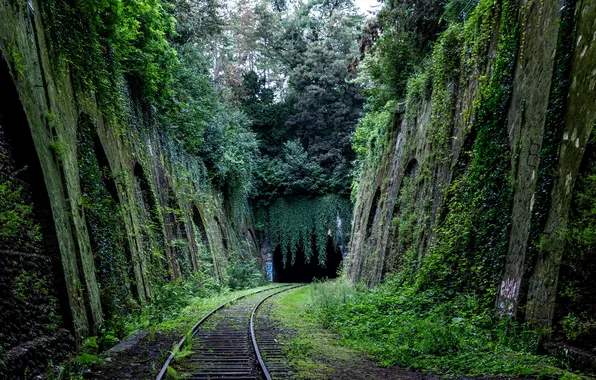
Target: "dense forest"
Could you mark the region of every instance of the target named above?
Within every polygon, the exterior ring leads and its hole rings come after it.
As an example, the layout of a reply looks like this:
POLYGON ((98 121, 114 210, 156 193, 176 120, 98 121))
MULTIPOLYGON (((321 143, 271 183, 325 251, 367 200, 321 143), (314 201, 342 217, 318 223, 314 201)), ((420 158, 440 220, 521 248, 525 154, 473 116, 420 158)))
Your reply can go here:
POLYGON ((590 0, 384 0, 366 10, 351 0, 5 0, 0 6, 0 318, 0 377, 21 379, 44 373, 51 378, 75 378, 102 361, 100 354, 139 332, 150 331, 171 346, 170 331, 187 327, 185 306, 273 282, 308 282, 316 280, 305 314, 339 338, 339 343, 384 365, 421 370, 447 376, 569 376, 596 373, 596 147, 593 134, 596 123, 596 4, 590 0))

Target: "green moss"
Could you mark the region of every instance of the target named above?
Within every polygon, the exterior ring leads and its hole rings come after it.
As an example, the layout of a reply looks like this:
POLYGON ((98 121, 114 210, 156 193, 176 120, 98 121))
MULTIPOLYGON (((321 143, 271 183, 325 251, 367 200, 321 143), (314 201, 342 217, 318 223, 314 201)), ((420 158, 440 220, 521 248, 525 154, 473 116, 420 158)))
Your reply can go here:
POLYGON ((379 110, 367 112, 358 124, 353 136, 352 148, 357 155, 359 160, 363 161, 367 160, 371 162, 378 161, 382 152, 383 142, 386 136, 387 131, 394 118, 396 103, 395 101, 389 101, 379 110))
MULTIPOLYGON (((431 254, 425 257, 423 268, 418 278, 418 284, 424 288, 440 286, 452 290, 472 290, 483 296, 487 306, 494 299, 506 252, 512 194, 511 156, 505 120, 513 83, 513 74, 517 50, 518 36, 516 18, 516 4, 506 0, 501 3, 481 0, 475 12, 501 12, 497 51, 490 80, 482 82, 475 104, 475 118, 472 128, 477 136, 474 143, 471 163, 465 174, 453 182, 447 192, 447 199, 443 210, 444 220, 437 228, 436 243, 431 249, 431 254)), ((483 24, 488 30, 482 30, 479 38, 493 31, 492 23, 483 24)), ((468 23, 465 33, 475 28, 468 23)), ((465 65, 477 64, 472 60, 465 65)))
POLYGON ((130 313, 137 307, 132 293, 133 277, 131 273, 132 267, 128 242, 124 231, 122 211, 118 201, 114 179, 105 162, 100 163, 100 159, 105 160, 98 149, 99 141, 90 117, 83 113, 79 127, 79 167, 82 195, 82 206, 84 210, 91 239, 91 247, 93 251, 100 288, 101 301, 107 317, 107 329, 119 327, 110 325, 117 320, 119 315, 130 313), (110 194, 110 188, 114 193, 110 194))
POLYGON ((0 176, 0 240, 16 242, 25 246, 21 248, 38 248, 42 238, 40 227, 33 219, 33 205, 25 200, 23 194, 23 188, 14 181, 3 176, 0 176))
POLYGON ((68 152, 68 146, 60 138, 54 137, 50 142, 50 148, 58 161, 63 162, 68 152))
POLYGON ((571 0, 563 7, 560 21, 556 52, 554 59, 554 66, 546 118, 540 154, 540 162, 537 172, 537 187, 534 193, 534 200, 528 247, 528 251, 526 255, 526 267, 530 268, 538 252, 545 249, 541 243, 543 231, 551 204, 551 191, 556 180, 559 154, 559 149, 565 122, 565 106, 568 94, 570 80, 571 60, 573 48, 573 37, 575 0, 571 0))
POLYGON ((10 50, 10 55, 11 61, 13 68, 16 72, 17 78, 23 78, 25 75, 26 67, 22 56, 18 50, 14 48, 8 50, 10 50))

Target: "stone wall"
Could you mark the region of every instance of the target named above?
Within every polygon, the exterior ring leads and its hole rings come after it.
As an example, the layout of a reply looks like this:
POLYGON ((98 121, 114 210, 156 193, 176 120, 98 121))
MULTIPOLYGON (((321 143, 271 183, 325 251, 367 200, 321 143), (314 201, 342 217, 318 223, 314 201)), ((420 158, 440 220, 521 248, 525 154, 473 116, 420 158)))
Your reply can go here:
MULTIPOLYGON (((240 251, 255 256, 259 248, 241 238, 248 235, 249 222, 230 221, 224 195, 211 185, 202 161, 187 155, 161 133, 153 110, 137 101, 130 89, 125 86, 121 89, 121 99, 115 99, 125 111, 125 120, 116 121, 100 112, 93 93, 82 91, 69 71, 68 64, 51 56, 48 49, 38 1, 2 0, 0 4, 0 49, 8 83, 16 89, 11 107, 24 115, 21 127, 32 137, 26 153, 38 162, 39 172, 35 186, 48 197, 45 215, 35 215, 43 234, 48 242, 30 254, 17 247, 1 247, 0 260, 4 265, 0 277, 5 292, 16 292, 18 274, 22 270, 33 275, 39 272, 47 278, 49 294, 36 295, 38 308, 25 304, 18 307, 2 304, 2 312, 10 321, 3 318, 1 361, 10 374, 21 375, 32 362, 5 353, 13 347, 28 347, 26 351, 35 354, 42 367, 48 359, 61 357, 47 352, 48 343, 56 334, 65 347, 55 349, 63 354, 87 337, 95 335, 111 316, 122 308, 136 308, 151 301, 154 285, 181 277, 188 277, 208 263, 214 277, 223 283, 226 279, 226 266, 232 252, 240 251), (56 316, 55 332, 46 332, 37 327, 48 315, 47 310, 37 310, 55 299, 55 304, 50 305, 56 316), (35 313, 30 322, 23 316, 35 313)), ((42 208, 38 200, 30 199, 34 211, 42 208)))
MULTIPOLYGON (((510 90, 502 107, 504 111, 499 127, 508 134, 508 176, 498 186, 511 191, 511 204, 501 205, 509 210, 503 231, 505 242, 503 254, 495 265, 494 279, 489 279, 498 312, 530 321, 534 326, 548 330, 551 326, 557 293, 557 281, 562 255, 571 248, 566 246, 564 234, 573 189, 586 144, 596 121, 595 83, 596 15, 593 1, 530 1, 522 0, 516 3, 516 52, 512 59, 510 90)), ((503 9, 499 7, 485 42, 480 35, 462 33, 465 47, 467 37, 480 41, 481 48, 469 59, 464 51, 455 73, 441 77, 418 101, 399 104, 384 139, 380 158, 366 161, 360 174, 349 255, 348 274, 351 281, 376 285, 389 273, 417 273, 425 256, 435 248, 439 239, 452 238, 436 235, 448 221, 463 213, 455 199, 461 179, 469 175, 477 142, 479 113, 490 107, 482 96, 483 86, 493 80, 500 45, 505 39, 503 28, 503 9)), ((454 233, 452 249, 466 239, 454 233)), ((434 62, 440 62, 442 51, 435 48, 434 62)), ((479 240, 495 238, 485 235, 474 237, 479 240)), ((461 231, 475 231, 476 226, 468 226, 461 231)))

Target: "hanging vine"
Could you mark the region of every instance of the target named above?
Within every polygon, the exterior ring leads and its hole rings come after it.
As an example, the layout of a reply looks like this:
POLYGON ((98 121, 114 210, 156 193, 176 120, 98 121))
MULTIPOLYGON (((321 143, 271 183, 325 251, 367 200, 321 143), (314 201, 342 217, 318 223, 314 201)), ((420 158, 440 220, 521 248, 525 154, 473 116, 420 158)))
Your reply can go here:
POLYGON ((297 249, 303 249, 307 263, 316 255, 320 265, 324 266, 326 261, 326 249, 328 237, 333 239, 334 244, 340 244, 342 237, 347 236, 351 218, 351 200, 335 195, 326 195, 321 197, 311 198, 304 197, 282 198, 278 199, 266 209, 260 209, 255 215, 258 225, 262 227, 268 224, 272 249, 279 244, 284 252, 283 260, 285 265, 289 258, 292 265, 295 261, 297 249))

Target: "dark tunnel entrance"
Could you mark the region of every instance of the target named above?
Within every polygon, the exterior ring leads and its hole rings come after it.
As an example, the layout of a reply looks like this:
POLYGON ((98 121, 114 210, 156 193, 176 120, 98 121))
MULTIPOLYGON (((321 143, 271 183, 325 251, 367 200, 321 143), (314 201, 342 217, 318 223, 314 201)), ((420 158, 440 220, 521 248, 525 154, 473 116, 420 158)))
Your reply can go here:
POLYGON ((332 238, 328 236, 326 250, 326 258, 325 267, 321 266, 317 256, 313 254, 311 260, 307 263, 303 247, 296 250, 296 256, 293 266, 289 257, 284 268, 282 248, 278 244, 273 254, 273 281, 285 283, 304 283, 313 281, 313 279, 329 279, 336 278, 338 271, 341 267, 342 263, 342 256, 338 246, 334 243, 332 238))

